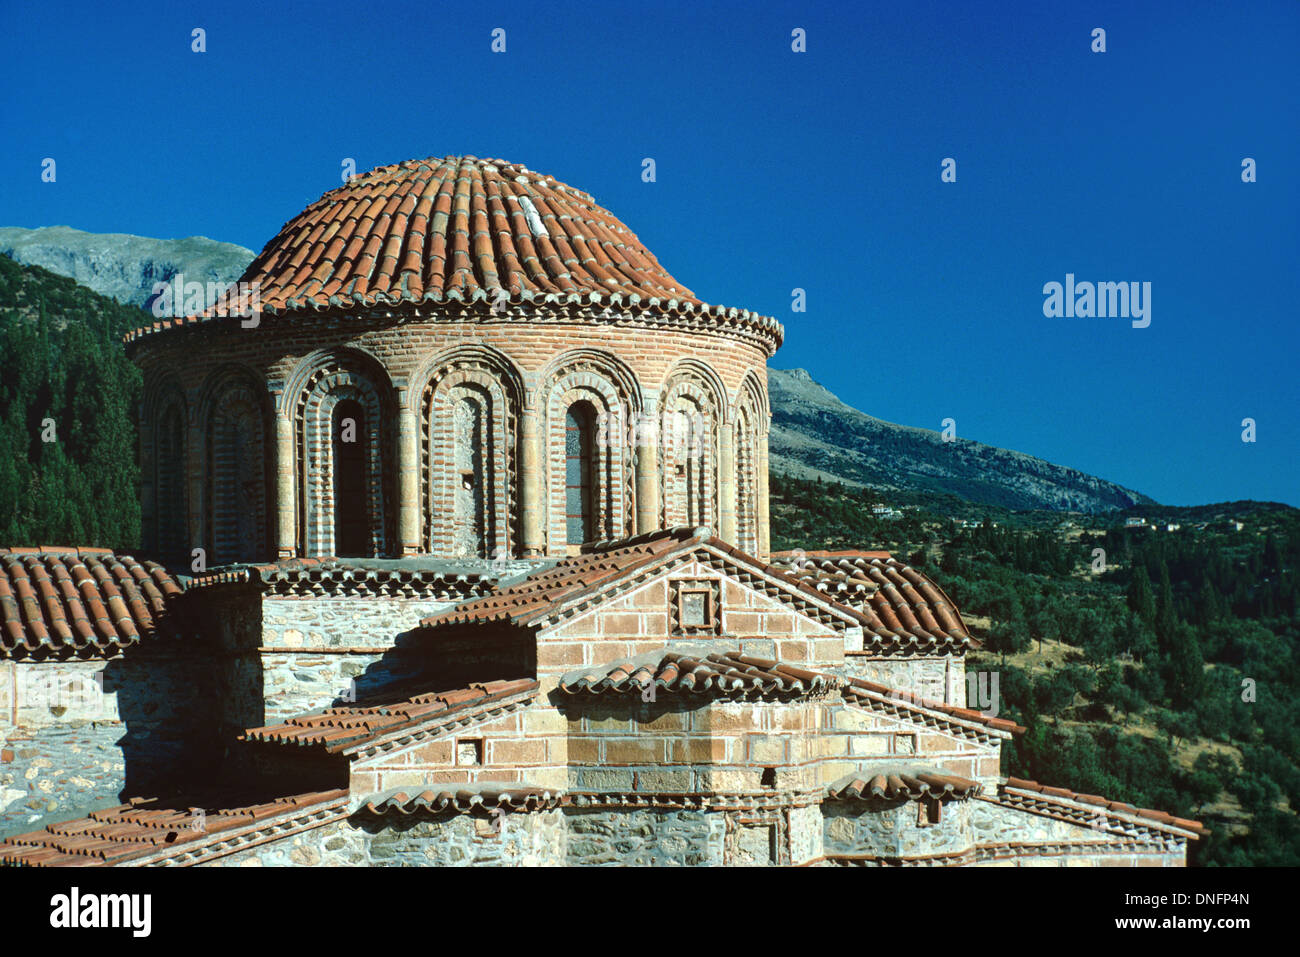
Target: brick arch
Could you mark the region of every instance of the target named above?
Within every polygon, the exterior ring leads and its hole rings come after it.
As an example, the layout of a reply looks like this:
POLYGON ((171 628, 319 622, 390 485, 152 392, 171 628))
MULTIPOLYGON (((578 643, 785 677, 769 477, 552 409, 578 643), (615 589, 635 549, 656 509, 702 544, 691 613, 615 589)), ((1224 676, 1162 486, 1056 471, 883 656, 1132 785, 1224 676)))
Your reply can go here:
POLYGON ((765 383, 765 377, 760 377, 756 370, 750 369, 742 378, 741 385, 737 391, 733 406, 737 409, 748 398, 758 413, 759 425, 763 434, 767 433, 767 425, 770 418, 770 410, 767 390, 765 383))
POLYGON ((204 501, 202 507, 208 564, 267 560, 270 556, 271 459, 268 438, 271 433, 269 396, 263 382, 252 370, 239 366, 227 366, 208 379, 198 405, 199 432, 204 438, 203 449, 204 501))
POLYGON ((192 545, 189 541, 189 519, 188 458, 190 412, 184 391, 175 379, 167 378, 153 382, 147 392, 143 410, 149 427, 142 430, 148 444, 144 452, 148 480, 152 490, 149 514, 144 515, 146 547, 162 561, 169 564, 187 562, 192 545))
POLYGON ((765 390, 754 373, 750 372, 743 378, 736 402, 734 416, 735 439, 734 448, 736 501, 736 522, 737 544, 743 551, 758 555, 762 546, 762 535, 760 524, 759 498, 764 487, 760 474, 765 458, 763 451, 768 422, 765 390))
POLYGON ((419 392, 419 425, 421 437, 421 498, 423 547, 432 554, 448 557, 512 555, 519 538, 517 475, 519 430, 518 419, 523 392, 522 381, 510 361, 493 350, 480 347, 461 347, 437 357, 413 381, 424 383, 419 392))
POLYGON ((336 503, 334 499, 334 413, 340 402, 355 401, 361 407, 365 421, 356 439, 364 443, 365 491, 362 502, 347 505, 366 509, 370 557, 390 554, 395 537, 392 439, 395 428, 395 403, 392 386, 383 367, 364 354, 348 350, 312 356, 310 368, 301 376, 302 365, 292 378, 297 455, 299 553, 305 557, 332 555, 335 551, 336 503))
POLYGON ((660 390, 661 402, 675 384, 682 381, 692 382, 699 388, 707 393, 709 401, 718 411, 725 421, 729 419, 729 412, 726 389, 721 378, 711 366, 700 360, 692 358, 683 358, 675 362, 664 377, 662 386, 660 390))
POLYGON ((660 420, 659 451, 661 502, 659 526, 689 525, 717 527, 720 514, 718 463, 720 435, 726 408, 725 393, 712 370, 699 361, 687 360, 678 364, 666 380, 659 400, 660 420))
POLYGON ((544 379, 542 437, 546 458, 545 485, 547 553, 562 554, 566 547, 565 498, 565 430, 567 410, 577 402, 589 402, 597 414, 597 439, 592 472, 593 523, 599 538, 618 538, 634 533, 635 510, 633 457, 630 433, 632 419, 642 413, 642 393, 633 373, 614 357, 586 349, 563 356, 552 364, 544 379))

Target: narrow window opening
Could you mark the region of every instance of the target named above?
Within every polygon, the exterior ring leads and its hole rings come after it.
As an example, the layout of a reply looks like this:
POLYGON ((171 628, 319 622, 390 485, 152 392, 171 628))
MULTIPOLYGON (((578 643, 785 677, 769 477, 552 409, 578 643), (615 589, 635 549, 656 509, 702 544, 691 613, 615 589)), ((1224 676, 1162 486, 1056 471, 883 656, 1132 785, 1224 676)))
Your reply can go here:
POLYGON ((595 538, 593 516, 593 474, 595 409, 588 402, 579 402, 571 405, 566 415, 565 446, 565 494, 566 544, 580 545, 595 538))
POLYGON ((332 426, 333 452, 333 498, 335 554, 342 557, 366 557, 370 554, 366 450, 366 426, 364 408, 355 400, 343 400, 335 407, 332 426))
POLYGON ((918 826, 925 827, 940 824, 942 803, 936 800, 923 800, 918 802, 918 826))
POLYGON ((775 789, 777 785, 776 767, 765 767, 762 772, 760 782, 761 787, 771 789, 775 789))

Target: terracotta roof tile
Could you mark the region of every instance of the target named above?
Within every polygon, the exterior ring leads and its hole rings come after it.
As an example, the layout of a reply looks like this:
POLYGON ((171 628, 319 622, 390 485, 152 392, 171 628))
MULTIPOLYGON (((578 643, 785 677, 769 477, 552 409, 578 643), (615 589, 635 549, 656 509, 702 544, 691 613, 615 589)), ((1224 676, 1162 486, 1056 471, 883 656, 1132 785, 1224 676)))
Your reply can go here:
POLYGON ((672 652, 663 652, 618 662, 592 669, 580 669, 564 675, 560 681, 560 688, 571 695, 640 694, 652 685, 665 691, 747 698, 820 694, 839 686, 840 679, 779 662, 735 653, 712 654, 702 657, 672 652))
POLYGON ((1130 804, 1109 800, 1098 796, 1083 794, 1066 789, 1046 786, 1031 780, 1008 777, 1000 788, 1000 792, 1018 792, 1071 801, 1101 808, 1147 821, 1153 824, 1178 828, 1202 836, 1209 833, 1208 829, 1198 821, 1175 817, 1163 811, 1136 807, 1130 804))
POLYGON ((849 774, 837 780, 827 790, 828 797, 834 800, 919 800, 923 798, 936 798, 942 800, 963 800, 981 793, 982 784, 938 769, 892 768, 876 769, 872 768, 849 774))
POLYGON ((186 798, 185 803, 137 798, 126 804, 94 812, 84 818, 49 825, 42 830, 10 837, 0 842, 0 865, 21 866, 101 866, 118 864, 172 849, 182 852, 228 836, 233 832, 269 819, 292 815, 346 799, 347 790, 330 790, 241 803, 240 797, 186 798))
POLYGON ((130 556, 118 556, 108 549, 46 546, 37 548, 0 548, 0 658, 69 655, 111 655, 153 634, 170 598, 180 594, 182 589, 163 567, 153 562, 140 563, 130 556))
POLYGON ((469 688, 420 694, 394 702, 366 706, 330 708, 320 712, 296 717, 279 724, 246 730, 239 740, 290 745, 321 747, 330 754, 360 747, 395 732, 417 729, 426 724, 497 706, 506 701, 535 693, 540 685, 530 678, 472 684, 469 688))
POLYGON ((864 639, 867 649, 883 653, 955 653, 979 647, 979 642, 971 636, 955 606, 935 583, 914 568, 893 558, 886 552, 819 552, 785 551, 771 556, 774 564, 826 595, 857 609, 865 616, 864 639))
POLYGON ((843 690, 844 697, 883 698, 937 712, 965 721, 982 724, 994 730, 1022 734, 1027 730, 1010 720, 988 716, 977 710, 957 707, 933 700, 923 698, 911 692, 895 689, 856 677, 846 679, 847 683, 843 690))
POLYGON ((496 787, 486 786, 475 789, 441 790, 420 790, 408 789, 373 797, 361 809, 375 816, 393 815, 408 816, 421 813, 466 812, 477 810, 529 811, 548 810, 569 803, 562 793, 525 785, 496 787))
POLYGON ((525 579, 482 598, 465 602, 447 611, 422 620, 421 625, 430 628, 503 621, 523 627, 545 618, 562 604, 569 603, 676 554, 706 548, 752 568, 821 603, 829 605, 855 624, 866 624, 867 618, 858 610, 796 578, 778 566, 768 564, 715 537, 709 528, 681 526, 617 540, 586 545, 581 553, 530 574, 525 579))
MULTIPOLYGON (((245 271, 239 283, 257 284, 262 310, 269 314, 299 310, 344 310, 426 302, 494 302, 503 296, 510 302, 607 304, 671 315, 701 315, 754 327, 777 348, 784 333, 776 320, 746 311, 706 305, 669 274, 629 228, 588 194, 517 164, 468 156, 446 156, 379 167, 326 194, 283 226, 245 271)), ((230 308, 226 305, 182 320, 163 320, 128 335, 128 342, 150 333, 210 320, 230 308)))

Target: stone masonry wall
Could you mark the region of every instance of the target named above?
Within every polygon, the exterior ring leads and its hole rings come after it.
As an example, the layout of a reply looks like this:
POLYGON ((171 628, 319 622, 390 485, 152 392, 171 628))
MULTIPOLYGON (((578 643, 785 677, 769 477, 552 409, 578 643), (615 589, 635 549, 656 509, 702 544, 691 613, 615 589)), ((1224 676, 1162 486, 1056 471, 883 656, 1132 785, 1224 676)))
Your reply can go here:
POLYGON ((945 769, 953 773, 994 785, 1000 770, 1000 747, 996 738, 987 743, 911 721, 836 702, 824 705, 821 726, 824 730, 815 740, 819 755, 826 760, 822 769, 823 783, 828 784, 847 774, 878 766, 920 765, 945 769))
POLYGON ((429 668, 429 656, 416 653, 413 648, 420 619, 451 607, 447 601, 393 597, 327 596, 284 597, 267 595, 263 600, 260 650, 267 722, 331 706, 351 693, 363 698, 389 684, 411 679, 429 668))
POLYGON ((1137 848, 1123 836, 1101 828, 1083 826, 1004 806, 985 800, 971 801, 969 822, 973 839, 985 850, 983 863, 1000 866, 1148 866, 1182 867, 1186 860, 1186 842, 1170 835, 1164 846, 1137 848))
POLYGON ((725 813, 715 812, 646 809, 626 810, 622 809, 570 810, 565 814, 569 833, 566 860, 569 865, 652 866, 721 866, 724 862, 724 843, 727 827, 725 813))
POLYGON ((417 816, 397 822, 353 819, 338 822, 214 860, 211 865, 228 867, 287 866, 537 866, 564 864, 567 836, 563 813, 554 810, 534 813, 510 813, 494 819, 479 815, 417 816))
POLYGON ((942 806, 939 823, 923 824, 919 823, 919 804, 911 800, 894 806, 870 808, 860 801, 823 803, 825 854, 855 858, 919 858, 957 855, 970 849, 974 840, 969 822, 969 801, 954 801, 942 806))
POLYGON ((161 794, 184 782, 204 783, 218 744, 210 726, 204 722, 204 709, 213 706, 213 691, 204 668, 178 649, 132 648, 125 655, 108 661, 0 662, 0 832, 31 829, 44 815, 65 819, 75 811, 117 803, 123 792, 161 794))

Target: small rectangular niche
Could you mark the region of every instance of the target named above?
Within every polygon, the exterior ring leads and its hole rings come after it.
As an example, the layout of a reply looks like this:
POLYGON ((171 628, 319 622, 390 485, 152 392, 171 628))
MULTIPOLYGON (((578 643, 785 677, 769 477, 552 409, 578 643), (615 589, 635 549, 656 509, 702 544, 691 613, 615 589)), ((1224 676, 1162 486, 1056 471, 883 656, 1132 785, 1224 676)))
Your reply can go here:
POLYGON ((457 740, 456 747, 457 766, 481 766, 483 762, 483 738, 466 738, 457 740))

